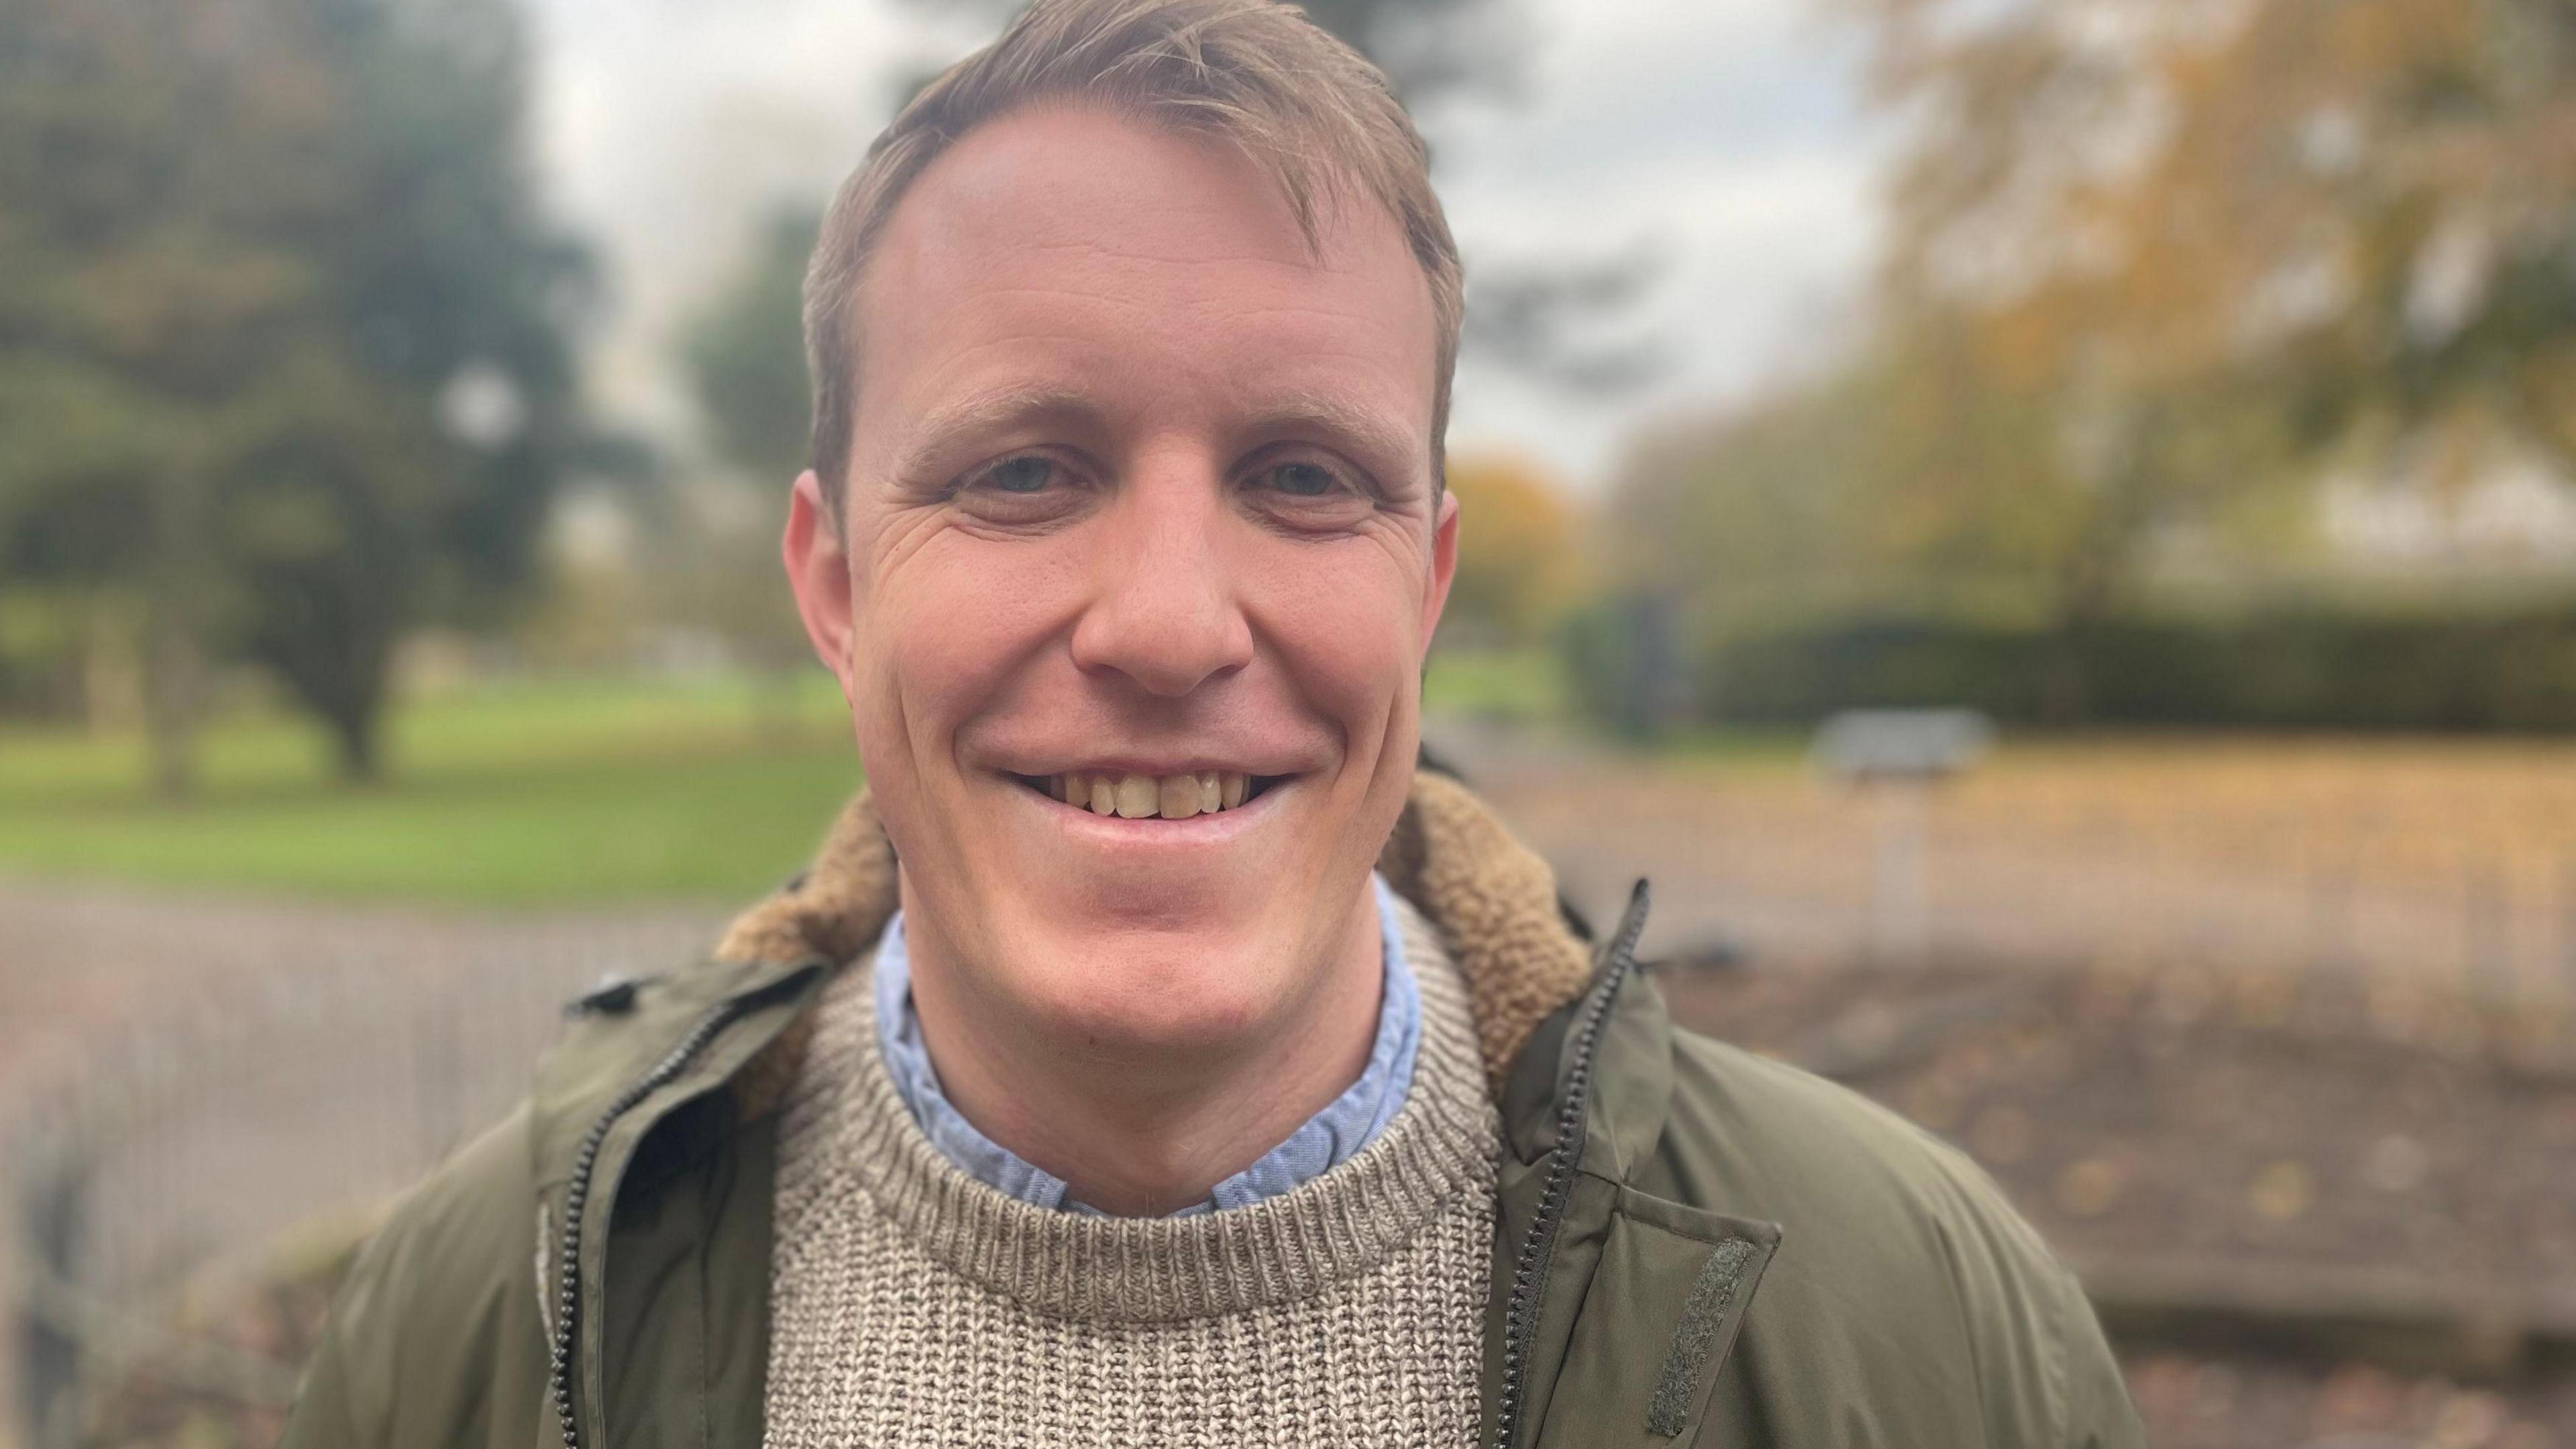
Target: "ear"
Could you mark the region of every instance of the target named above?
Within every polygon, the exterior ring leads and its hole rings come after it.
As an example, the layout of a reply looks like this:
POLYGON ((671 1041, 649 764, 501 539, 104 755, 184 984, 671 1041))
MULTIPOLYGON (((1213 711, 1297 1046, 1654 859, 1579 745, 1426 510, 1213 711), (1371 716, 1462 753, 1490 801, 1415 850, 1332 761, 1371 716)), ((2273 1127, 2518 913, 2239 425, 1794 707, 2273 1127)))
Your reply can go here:
POLYGON ((818 475, 809 468, 796 479, 782 545, 782 561, 805 628, 817 657, 840 683, 846 700, 852 696, 853 583, 846 544, 831 512, 823 500, 818 475))
POLYGON ((1435 519, 1431 553, 1431 567, 1423 607, 1421 637, 1427 649, 1442 616, 1454 579, 1457 557, 1460 504, 1456 492, 1443 488, 1435 519))

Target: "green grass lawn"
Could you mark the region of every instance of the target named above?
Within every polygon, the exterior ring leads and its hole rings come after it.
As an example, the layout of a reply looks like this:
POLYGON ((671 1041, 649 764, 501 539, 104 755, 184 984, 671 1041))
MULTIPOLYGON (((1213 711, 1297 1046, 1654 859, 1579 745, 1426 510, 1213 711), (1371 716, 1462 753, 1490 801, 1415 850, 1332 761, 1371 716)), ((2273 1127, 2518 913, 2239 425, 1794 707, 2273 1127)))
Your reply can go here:
MULTIPOLYGON (((828 677, 803 673, 789 689, 747 680, 538 679, 495 683, 399 707, 388 724, 386 781, 355 789, 333 779, 326 741, 309 723, 278 714, 225 720, 202 736, 195 797, 175 806, 147 799, 143 741, 60 730, 0 729, 0 870, 356 898, 525 906, 663 899, 739 900, 765 890, 804 863, 836 809, 860 781, 843 703, 828 677)), ((1554 711, 1564 695, 1552 661, 1541 655, 1466 653, 1436 655, 1425 693, 1432 708, 1533 717, 1554 711)))
POLYGON ((734 901, 768 888, 801 864, 859 776, 840 699, 828 679, 814 674, 787 691, 738 680, 704 682, 547 680, 494 685, 401 708, 390 722, 387 781, 356 790, 333 781, 322 737, 293 718, 257 717, 225 722, 204 736, 196 797, 175 807, 144 798, 142 742, 64 732, 0 732, 0 869, 351 897, 526 905, 666 898, 734 901))
POLYGON ((1526 648, 1456 648, 1443 645, 1433 650, 1424 682, 1425 710, 1528 722, 1551 722, 1563 719, 1570 710, 1572 687, 1560 658, 1553 650, 1526 648))

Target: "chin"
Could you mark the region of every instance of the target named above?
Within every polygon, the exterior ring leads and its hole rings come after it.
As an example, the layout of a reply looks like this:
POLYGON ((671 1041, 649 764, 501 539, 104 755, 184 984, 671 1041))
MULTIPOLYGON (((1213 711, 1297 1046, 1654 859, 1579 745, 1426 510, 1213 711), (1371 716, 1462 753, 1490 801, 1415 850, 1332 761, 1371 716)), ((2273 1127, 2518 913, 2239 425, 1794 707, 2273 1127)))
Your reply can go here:
POLYGON ((1019 978, 1015 994, 1074 1039, 1111 1053, 1168 1053, 1220 1049, 1245 1040, 1277 1015, 1292 992, 1276 951, 1260 949, 1239 931, 1211 923, 1201 928, 1031 930, 1012 946, 1004 974, 1019 978))

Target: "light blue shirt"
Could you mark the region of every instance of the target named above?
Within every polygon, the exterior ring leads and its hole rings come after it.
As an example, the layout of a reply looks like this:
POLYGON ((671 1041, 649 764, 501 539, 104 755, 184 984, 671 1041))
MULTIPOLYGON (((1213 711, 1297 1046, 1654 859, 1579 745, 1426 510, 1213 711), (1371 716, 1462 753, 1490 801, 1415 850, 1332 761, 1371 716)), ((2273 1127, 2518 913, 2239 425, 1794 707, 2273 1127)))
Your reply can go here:
MULTIPOLYGON (((1372 877, 1381 929, 1384 985, 1380 1018, 1369 1058, 1360 1077, 1343 1093, 1260 1159, 1214 1186, 1209 1199, 1171 1214, 1180 1217, 1240 1207, 1289 1192, 1356 1154, 1387 1127, 1409 1092, 1420 1040, 1421 1010, 1417 983, 1403 949, 1396 901, 1384 877, 1372 877)), ((1045 1207, 1105 1217, 1105 1213, 1070 1198, 1065 1182, 990 1140, 948 1102, 925 1047, 910 990, 910 969, 901 911, 887 923, 875 956, 876 1014, 883 1055, 898 1092, 931 1142, 960 1169, 1011 1197, 1045 1207)))

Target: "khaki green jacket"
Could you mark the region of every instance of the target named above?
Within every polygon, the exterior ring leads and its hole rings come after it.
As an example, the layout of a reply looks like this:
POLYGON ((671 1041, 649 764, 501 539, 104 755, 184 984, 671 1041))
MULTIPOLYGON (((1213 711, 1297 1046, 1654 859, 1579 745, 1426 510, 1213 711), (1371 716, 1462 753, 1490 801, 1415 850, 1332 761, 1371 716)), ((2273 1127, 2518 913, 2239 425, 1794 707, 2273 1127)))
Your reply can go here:
MULTIPOLYGON (((2131 1446, 2143 1441, 2120 1378, 2079 1288, 1973 1164, 1899 1118, 1830 1083, 1676 1028, 1631 955, 1644 918, 1644 888, 1612 939, 1593 951, 1564 925, 1550 872, 1460 785, 1424 772, 1381 867, 1440 930, 1465 975, 1506 1136, 1486 1328, 1482 1443, 1505 1446, 2131 1446)), ((778 1101, 800 1055, 821 981, 875 938, 894 902, 892 857, 863 796, 846 811, 811 871, 736 923, 711 964, 586 998, 521 1110, 431 1176, 364 1251, 337 1303, 286 1435, 288 1449, 697 1449, 761 1443, 778 1101)))

